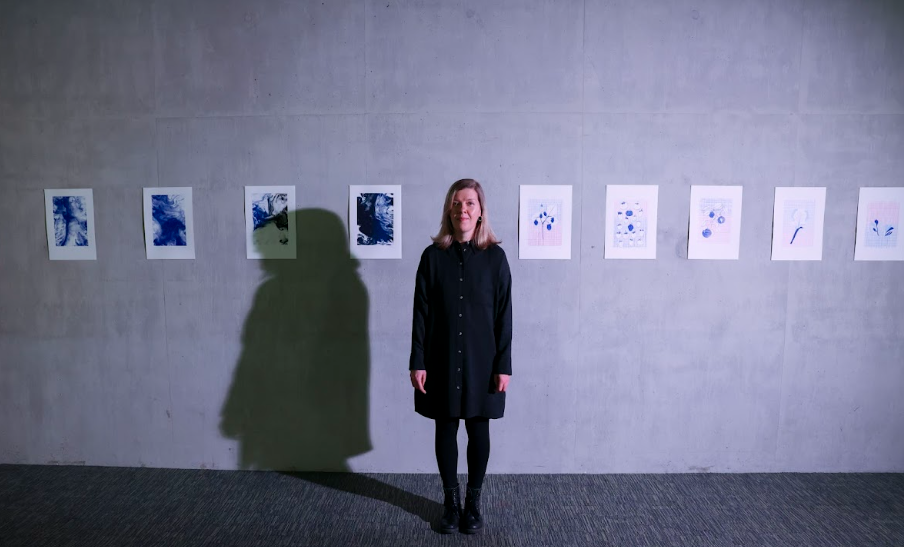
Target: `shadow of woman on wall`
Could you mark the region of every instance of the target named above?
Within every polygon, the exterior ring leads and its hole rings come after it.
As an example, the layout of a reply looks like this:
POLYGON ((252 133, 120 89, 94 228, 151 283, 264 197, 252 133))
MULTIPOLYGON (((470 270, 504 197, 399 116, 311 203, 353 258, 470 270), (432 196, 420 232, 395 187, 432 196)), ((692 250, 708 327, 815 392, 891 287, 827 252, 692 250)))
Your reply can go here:
POLYGON ((259 262, 265 274, 243 327, 243 347, 221 415, 220 429, 224 436, 239 441, 238 466, 244 469, 284 471, 310 482, 393 504, 429 522, 438 510, 437 503, 360 474, 352 474, 347 459, 372 450, 368 426, 370 368, 367 291, 357 271, 359 263, 350 257, 345 223, 334 213, 320 209, 305 209, 289 212, 297 237, 297 259, 267 259, 266 247, 257 247, 265 258, 259 262))

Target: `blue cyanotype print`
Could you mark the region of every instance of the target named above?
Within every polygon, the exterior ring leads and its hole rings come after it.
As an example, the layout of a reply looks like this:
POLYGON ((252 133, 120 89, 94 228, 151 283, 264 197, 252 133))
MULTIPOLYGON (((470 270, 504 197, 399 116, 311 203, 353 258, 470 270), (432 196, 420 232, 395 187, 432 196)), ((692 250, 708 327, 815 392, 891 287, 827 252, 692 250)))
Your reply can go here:
POLYGON ((84 247, 89 246, 88 235, 88 226, 86 196, 53 196, 54 233, 56 246, 61 247, 71 246, 84 247))
POLYGON ((289 245, 288 194, 284 193, 261 193, 252 195, 253 234, 255 245, 289 245))
POLYGON ((392 193, 360 193, 357 198, 357 220, 358 232, 356 240, 358 245, 391 245, 393 241, 394 219, 394 197, 392 193))
POLYGON ((171 195, 152 195, 152 212, 154 236, 153 246, 187 246, 186 216, 184 204, 184 196, 177 194, 171 195))

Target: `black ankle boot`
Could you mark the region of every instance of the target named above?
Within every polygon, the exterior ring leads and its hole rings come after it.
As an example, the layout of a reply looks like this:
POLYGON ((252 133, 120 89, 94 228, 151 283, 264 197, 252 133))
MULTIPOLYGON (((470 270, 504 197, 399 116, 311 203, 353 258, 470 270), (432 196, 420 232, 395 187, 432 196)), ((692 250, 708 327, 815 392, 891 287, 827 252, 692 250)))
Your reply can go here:
POLYGON ((466 495, 465 506, 462 514, 461 527, 461 532, 467 534, 473 534, 478 532, 483 528, 484 524, 480 512, 480 501, 481 489, 475 489, 468 487, 466 495))
POLYGON ((460 527, 461 511, 462 513, 459 486, 451 488, 443 488, 444 496, 444 512, 439 527, 439 532, 446 534, 453 533, 460 527))

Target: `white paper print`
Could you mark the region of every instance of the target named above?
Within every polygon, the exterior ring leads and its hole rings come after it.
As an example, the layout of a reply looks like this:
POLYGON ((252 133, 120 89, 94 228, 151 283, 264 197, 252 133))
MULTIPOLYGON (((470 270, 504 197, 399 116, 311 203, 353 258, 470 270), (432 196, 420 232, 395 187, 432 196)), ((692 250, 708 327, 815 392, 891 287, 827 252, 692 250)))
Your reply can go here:
POLYGON ((519 259, 571 259, 572 205, 572 185, 521 185, 520 190, 519 242, 519 259))
POLYGON ((688 259, 723 259, 736 260, 739 256, 742 202, 742 186, 691 186, 689 229, 688 259))
POLYGON ((96 246, 93 193, 92 189, 45 189, 45 216, 50 260, 96 260, 96 246))
POLYGON ((656 259, 657 216, 658 210, 658 185, 607 185, 605 221, 605 259, 656 259))
POLYGON ((143 188, 143 204, 146 254, 148 259, 195 259, 195 251, 193 216, 192 189, 188 187, 164 187, 160 188, 143 188))
POLYGON ((904 187, 861 187, 860 191, 857 220, 854 261, 895 261, 904 260, 904 243, 899 235, 904 203, 904 187))
POLYGON ((294 186, 245 186, 245 217, 246 255, 248 259, 295 259, 297 251, 295 220, 296 195, 294 186))
POLYGON ((351 185, 349 192, 349 242, 352 255, 360 259, 401 259, 402 253, 401 185, 351 185))
POLYGON ((826 191, 825 187, 776 187, 775 191, 772 246, 772 260, 822 260, 822 255, 826 191))

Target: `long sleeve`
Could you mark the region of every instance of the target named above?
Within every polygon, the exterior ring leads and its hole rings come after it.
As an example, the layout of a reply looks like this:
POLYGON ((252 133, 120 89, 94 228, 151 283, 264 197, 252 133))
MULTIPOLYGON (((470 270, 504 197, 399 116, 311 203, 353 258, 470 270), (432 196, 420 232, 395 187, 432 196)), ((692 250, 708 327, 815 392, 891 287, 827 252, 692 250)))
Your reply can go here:
POLYGON ((499 274, 496 283, 494 330, 496 345, 496 352, 493 363, 493 373, 511 375, 512 371, 511 352, 512 330, 511 274, 509 265, 504 255, 501 261, 499 274))
POLYGON ((428 313, 428 265, 427 250, 422 255, 417 271, 414 295, 411 350, 409 366, 409 370, 425 370, 424 348, 428 313))

